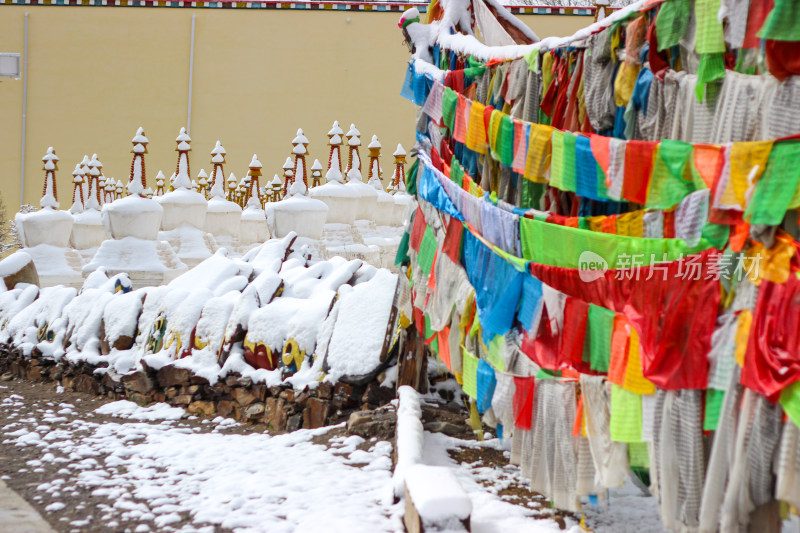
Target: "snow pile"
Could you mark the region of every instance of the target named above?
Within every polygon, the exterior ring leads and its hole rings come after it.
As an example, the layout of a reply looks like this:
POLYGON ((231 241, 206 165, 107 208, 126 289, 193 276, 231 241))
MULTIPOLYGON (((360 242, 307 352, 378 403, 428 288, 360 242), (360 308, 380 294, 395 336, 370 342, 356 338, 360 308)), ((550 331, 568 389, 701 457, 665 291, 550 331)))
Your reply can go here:
POLYGON ((408 492, 424 524, 439 525, 445 524, 450 525, 454 521, 460 521, 469 518, 472 510, 472 505, 468 495, 461 486, 452 469, 446 467, 417 464, 408 469, 405 476, 405 481, 408 492))
POLYGON ((409 470, 415 465, 421 463, 423 459, 424 439, 423 426, 421 420, 422 415, 419 396, 417 392, 410 386, 401 386, 398 390, 397 429, 396 428, 397 461, 393 477, 394 496, 398 499, 404 494, 404 483, 409 470))
POLYGON ((336 377, 342 375, 362 376, 370 374, 381 364, 380 358, 386 335, 386 330, 392 310, 397 281, 397 275, 383 269, 376 272, 370 280, 354 287, 344 286, 339 291, 339 315, 335 324, 328 352, 327 362, 332 376, 336 377))
MULTIPOLYGON (((90 273, 80 291, 62 286, 44 288, 25 284, 0 292, 0 342, 10 342, 27 354, 36 350, 48 358, 76 363, 85 362, 123 374, 141 369, 143 362, 155 370, 170 364, 189 369, 213 384, 233 371, 271 385, 287 380, 296 387, 313 386, 328 374, 327 380, 371 378, 380 369, 389 352, 384 337, 396 329, 393 301, 397 275, 354 260, 335 257, 325 261, 311 258, 294 233, 282 239, 274 239, 255 248, 241 258, 229 258, 223 249, 164 286, 133 289, 131 279, 123 273, 109 277, 102 268, 90 273)), ((136 253, 139 240, 129 237, 116 242, 130 244, 130 253, 136 253)), ((9 271, 23 262, 22 255, 9 261, 9 271)))
POLYGON ((172 407, 165 403, 159 403, 146 407, 141 407, 133 402, 125 400, 119 400, 102 406, 94 411, 100 414, 114 416, 122 418, 145 421, 168 420, 179 420, 184 416, 185 412, 182 408, 176 407, 172 407))

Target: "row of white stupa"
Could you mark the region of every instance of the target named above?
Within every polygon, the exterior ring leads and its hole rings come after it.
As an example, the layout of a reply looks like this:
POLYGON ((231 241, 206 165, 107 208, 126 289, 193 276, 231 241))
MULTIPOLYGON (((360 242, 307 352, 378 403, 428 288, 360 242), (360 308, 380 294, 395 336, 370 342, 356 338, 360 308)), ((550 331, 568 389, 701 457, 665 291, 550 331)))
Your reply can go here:
MULTIPOLYGON (((43 196, 38 211, 17 214, 16 223, 23 247, 35 262, 42 286, 61 284, 79 286, 86 275, 102 266, 110 275, 126 271, 137 286, 164 284, 224 247, 232 254, 242 254, 271 237, 283 237, 293 231, 308 242, 309 252, 325 257, 343 255, 368 260, 379 266, 390 266, 399 240, 403 215, 412 197, 405 193, 403 169, 406 154, 400 145, 395 153, 395 169, 389 193, 382 189, 378 159, 380 146, 375 136, 370 144, 369 183, 363 183, 359 153, 360 135, 353 125, 348 133, 349 162, 343 174, 341 167, 342 130, 336 122, 329 134, 330 152, 326 183, 308 189, 306 171, 307 139, 300 129, 293 142, 293 169, 284 164, 284 193, 279 194, 280 180, 276 175, 269 188, 259 186, 262 165, 254 154, 246 181, 226 191, 223 170, 226 152, 218 141, 212 152, 210 199, 193 187, 189 172, 190 138, 183 127, 177 139, 178 162, 169 193, 160 188, 154 193, 146 187, 145 162, 148 141, 141 127, 133 139, 133 158, 126 196, 119 197, 119 184, 104 178, 96 155, 76 166, 73 205, 70 211, 59 211, 55 177, 58 158, 51 147, 43 158, 45 174, 43 196), (246 188, 244 208, 233 200, 244 184, 246 188), (282 195, 282 200, 266 202, 265 193, 275 200, 282 195)), ((321 165, 314 164, 311 178, 318 183, 321 165)))

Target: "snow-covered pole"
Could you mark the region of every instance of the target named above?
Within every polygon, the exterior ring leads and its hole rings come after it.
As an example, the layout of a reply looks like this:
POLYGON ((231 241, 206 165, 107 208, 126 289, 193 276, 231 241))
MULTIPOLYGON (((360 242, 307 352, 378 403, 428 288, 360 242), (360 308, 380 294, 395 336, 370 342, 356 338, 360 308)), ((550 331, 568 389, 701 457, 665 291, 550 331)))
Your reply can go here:
MULTIPOLYGON (((148 153, 147 148, 148 140, 144 133, 143 127, 139 127, 136 134, 132 140, 133 146, 131 152, 134 154, 131 166, 131 170, 127 187, 129 194, 134 195, 142 196, 146 186, 146 173, 144 155, 148 153)), ((121 197, 122 193, 122 184, 118 182, 117 191, 117 198, 121 197)))
POLYGON ((390 185, 390 189, 392 192, 405 191, 405 174, 406 152, 401 144, 397 144, 397 148, 393 154, 395 159, 394 162, 395 167, 391 184, 390 185))
POLYGON ((49 147, 46 153, 42 159, 43 163, 43 170, 45 170, 45 175, 43 187, 43 195, 40 201, 41 208, 57 209, 59 205, 57 198, 57 190, 56 185, 55 172, 58 168, 57 163, 59 159, 56 155, 53 147, 49 147))

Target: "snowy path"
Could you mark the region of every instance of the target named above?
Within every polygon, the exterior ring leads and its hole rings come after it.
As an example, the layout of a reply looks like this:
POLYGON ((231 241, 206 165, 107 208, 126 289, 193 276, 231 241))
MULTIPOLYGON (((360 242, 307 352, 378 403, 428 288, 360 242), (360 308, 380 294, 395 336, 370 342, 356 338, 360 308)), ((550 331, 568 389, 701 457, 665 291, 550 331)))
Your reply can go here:
MULTIPOLYGON (((94 530, 131 528, 135 532, 216 530, 214 526, 248 532, 357 531, 394 531, 401 525, 390 503, 391 445, 387 442, 365 443, 360 437, 334 438, 328 447, 310 441, 325 430, 301 431, 282 436, 225 433, 227 424, 194 428, 178 420, 165 420, 154 423, 134 421, 112 422, 73 417, 74 404, 28 405, 20 395, 3 395, 0 389, 0 409, 6 418, 15 420, 0 427, 0 438, 6 454, 10 445, 29 456, 25 470, 58 470, 54 480, 38 484, 34 498, 52 514, 69 513, 65 497, 88 490, 97 503, 84 510, 82 520, 70 515, 68 529, 83 530, 92 523, 94 530)), ((159 418, 158 410, 127 409, 129 415, 159 418)), ((175 415, 164 408, 164 416, 175 415)))

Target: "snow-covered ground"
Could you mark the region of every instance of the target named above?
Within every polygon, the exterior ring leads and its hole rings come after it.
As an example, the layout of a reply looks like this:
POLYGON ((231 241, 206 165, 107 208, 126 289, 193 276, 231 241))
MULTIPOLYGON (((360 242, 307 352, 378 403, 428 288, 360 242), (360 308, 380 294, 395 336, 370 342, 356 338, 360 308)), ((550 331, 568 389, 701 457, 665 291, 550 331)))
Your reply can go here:
MULTIPOLYGON (((132 420, 116 422, 74 419, 55 428, 54 424, 65 420, 74 407, 67 403, 28 411, 23 397, 14 395, 0 399, 0 410, 17 412, 17 421, 0 428, 2 443, 20 448, 36 447, 41 457, 27 462, 32 469, 52 462, 60 466, 58 478, 37 487, 48 512, 58 513, 66 508, 60 498, 78 486, 92 488, 92 495, 108 497, 114 504, 98 504, 91 518, 114 529, 113 517, 122 509, 121 520, 140 523, 134 531, 214 531, 215 525, 244 532, 353 531, 393 531, 399 528, 398 510, 391 503, 391 444, 384 441, 370 442, 367 450, 355 448, 365 442, 359 437, 337 438, 327 446, 311 443, 312 438, 329 430, 301 430, 287 435, 249 434, 222 434, 219 429, 231 423, 219 418, 208 430, 186 427, 174 418, 173 407, 133 408, 129 402, 119 402, 97 409, 98 413, 123 416, 132 420), (165 418, 158 423, 137 422, 160 418, 165 418)), ((81 519, 70 524, 81 528, 81 519)))
MULTIPOLYGON (((33 500, 67 529, 81 529, 90 521, 112 528, 134 524, 132 531, 214 531, 215 526, 242 532, 400 532, 403 504, 392 504, 391 462, 392 444, 385 441, 367 441, 357 436, 324 438, 333 428, 300 431, 278 436, 252 432, 231 433, 234 421, 220 417, 211 421, 187 421, 183 410, 162 404, 143 408, 125 400, 82 411, 77 403, 32 401, 0 387, 0 409, 6 422, 0 429, 0 456, 13 449, 30 456, 19 473, 42 472, 33 500), (76 514, 72 508, 77 492, 87 492, 97 500, 76 514)), ((554 520, 537 518, 531 510, 502 501, 495 487, 481 485, 487 472, 462 464, 456 470, 473 503, 473 532, 515 531, 539 533, 561 531, 554 520)), ((426 463, 455 465, 446 451, 469 443, 426 432, 426 463)), ((573 521, 566 530, 577 532, 573 521)))

